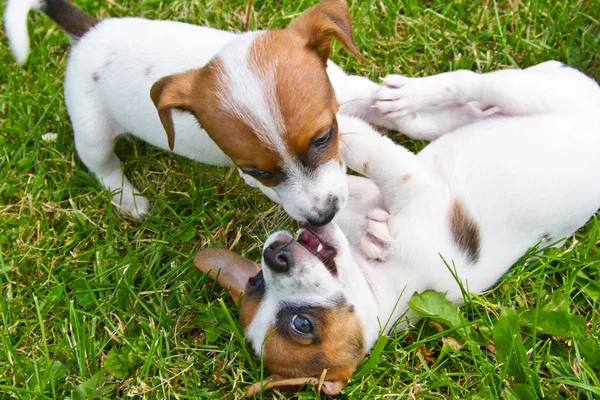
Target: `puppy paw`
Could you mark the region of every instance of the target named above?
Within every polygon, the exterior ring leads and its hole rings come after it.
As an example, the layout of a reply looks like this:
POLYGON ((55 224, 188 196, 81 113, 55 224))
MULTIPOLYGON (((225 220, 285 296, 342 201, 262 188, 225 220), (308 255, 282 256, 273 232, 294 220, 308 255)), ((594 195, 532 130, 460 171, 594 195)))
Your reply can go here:
POLYGON ((374 209, 369 212, 367 217, 368 221, 366 227, 365 234, 361 240, 361 249, 365 255, 369 260, 374 260, 384 262, 393 254, 395 238, 391 234, 389 230, 388 221, 391 215, 382 209, 374 209))
POLYGON ((429 93, 423 86, 423 80, 419 78, 411 78, 399 75, 388 75, 383 81, 375 96, 376 101, 373 107, 379 110, 386 118, 391 119, 403 118, 408 115, 416 112, 429 105, 432 99, 428 98, 429 93))
POLYGON ((144 197, 140 195, 131 193, 129 195, 125 195, 117 194, 113 196, 113 203, 119 210, 123 214, 129 215, 133 218, 138 219, 144 215, 148 214, 150 206, 149 201, 144 197))

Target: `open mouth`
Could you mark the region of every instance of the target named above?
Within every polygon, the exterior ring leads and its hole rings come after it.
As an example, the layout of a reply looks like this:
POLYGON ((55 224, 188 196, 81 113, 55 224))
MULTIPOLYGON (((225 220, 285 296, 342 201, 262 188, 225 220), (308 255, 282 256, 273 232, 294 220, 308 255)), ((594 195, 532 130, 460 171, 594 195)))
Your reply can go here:
POLYGON ((297 241, 299 244, 319 259, 333 276, 337 278, 338 271, 334 259, 336 255, 336 251, 333 247, 322 241, 314 231, 310 227, 305 225, 298 236, 297 241))

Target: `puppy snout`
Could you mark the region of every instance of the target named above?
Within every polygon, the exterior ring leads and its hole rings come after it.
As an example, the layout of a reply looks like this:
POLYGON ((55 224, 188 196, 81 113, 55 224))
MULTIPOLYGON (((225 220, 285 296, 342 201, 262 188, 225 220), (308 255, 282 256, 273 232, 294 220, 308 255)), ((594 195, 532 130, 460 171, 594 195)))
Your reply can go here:
POLYGON ((325 205, 322 209, 317 209, 317 217, 308 218, 308 223, 319 226, 325 225, 332 221, 335 216, 339 210, 339 198, 330 194, 325 205))
POLYGON ((293 257, 290 248, 290 242, 276 241, 264 249, 263 256, 265 263, 273 272, 280 273, 288 271, 293 262, 293 257))

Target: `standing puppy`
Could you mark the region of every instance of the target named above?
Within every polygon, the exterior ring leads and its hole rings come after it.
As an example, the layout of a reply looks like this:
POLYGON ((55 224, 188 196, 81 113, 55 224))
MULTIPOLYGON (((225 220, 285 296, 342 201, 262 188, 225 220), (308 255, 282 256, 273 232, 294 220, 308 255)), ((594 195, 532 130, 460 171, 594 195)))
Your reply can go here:
MULTIPOLYGON (((478 294, 490 287, 532 246, 546 246, 560 241, 582 226, 600 208, 600 90, 597 83, 577 70, 552 61, 523 70, 505 70, 487 74, 459 71, 424 78, 386 77, 376 105, 391 122, 416 137, 438 138, 416 155, 374 131, 362 121, 340 117, 343 156, 350 168, 365 174, 370 180, 350 176, 350 202, 330 225, 301 229, 295 237, 287 232, 273 233, 263 247, 262 267, 223 249, 208 249, 197 253, 196 266, 218 278, 237 300, 241 294, 240 317, 247 339, 273 375, 267 388, 295 386, 310 381, 328 393, 338 393, 376 341, 381 329, 405 328, 405 318, 414 317, 407 304, 413 293, 431 290, 443 292, 454 302, 462 299, 461 287, 478 294)), ((260 388, 259 384, 251 388, 250 395, 260 388)))
MULTIPOLYGON (((270 198, 281 203, 291 217, 318 225, 328 223, 347 200, 346 168, 339 154, 339 136, 336 115, 339 107, 326 70, 332 40, 337 39, 352 55, 362 58, 353 41, 348 10, 345 0, 326 0, 302 14, 285 29, 242 33, 233 33, 176 22, 128 18, 97 20, 63 0, 8 0, 4 16, 7 36, 18 63, 25 63, 29 48, 26 20, 30 9, 40 10, 47 14, 75 40, 68 62, 65 79, 65 98, 74 131, 76 148, 81 159, 107 189, 117 192, 112 199, 125 211, 136 217, 148 212, 149 205, 123 174, 121 163, 113 152, 115 138, 124 133, 130 133, 156 146, 207 164, 236 166, 248 184, 260 187, 270 198)), ((345 76, 338 67, 332 66, 337 83, 343 86, 345 76)), ((372 89, 377 85, 365 80, 372 89)))

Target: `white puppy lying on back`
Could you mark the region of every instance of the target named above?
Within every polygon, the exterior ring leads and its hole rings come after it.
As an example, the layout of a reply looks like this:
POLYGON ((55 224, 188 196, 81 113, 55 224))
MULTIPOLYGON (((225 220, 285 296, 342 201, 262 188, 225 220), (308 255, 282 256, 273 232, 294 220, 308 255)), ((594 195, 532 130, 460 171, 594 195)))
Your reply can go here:
POLYGON ((461 283, 471 292, 479 293, 490 287, 533 245, 547 246, 573 234, 600 208, 600 88, 591 78, 560 63, 551 61, 523 70, 507 70, 484 74, 460 71, 423 78, 388 76, 379 92, 376 106, 401 130, 415 137, 436 139, 417 156, 372 130, 367 124, 351 119, 340 119, 343 157, 350 167, 371 179, 350 177, 350 202, 329 226, 302 228, 296 238, 286 232, 275 232, 264 244, 262 270, 250 261, 218 248, 198 252, 195 265, 214 276, 221 269, 219 280, 237 298, 243 292, 239 315, 248 339, 274 377, 268 388, 291 386, 324 378, 322 389, 330 393, 339 392, 378 337, 381 321, 395 321, 404 316, 411 316, 407 303, 413 293, 432 289, 446 293, 450 300, 462 299, 460 287, 443 260, 455 268, 461 283))

